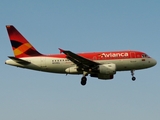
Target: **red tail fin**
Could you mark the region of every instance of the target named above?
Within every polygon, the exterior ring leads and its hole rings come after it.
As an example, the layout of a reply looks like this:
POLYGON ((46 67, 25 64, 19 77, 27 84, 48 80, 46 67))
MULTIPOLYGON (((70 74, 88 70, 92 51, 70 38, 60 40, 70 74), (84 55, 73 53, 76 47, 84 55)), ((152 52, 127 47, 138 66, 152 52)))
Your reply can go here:
POLYGON ((15 57, 19 58, 21 57, 36 56, 43 55, 40 53, 27 41, 15 27, 11 25, 8 25, 6 26, 10 40, 12 47, 15 57))

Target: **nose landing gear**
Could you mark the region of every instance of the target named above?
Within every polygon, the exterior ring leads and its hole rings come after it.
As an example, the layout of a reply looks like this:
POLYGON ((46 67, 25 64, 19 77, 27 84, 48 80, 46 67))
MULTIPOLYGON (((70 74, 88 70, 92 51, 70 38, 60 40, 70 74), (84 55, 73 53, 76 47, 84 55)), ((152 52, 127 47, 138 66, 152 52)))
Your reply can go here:
POLYGON ((135 81, 136 79, 136 77, 132 77, 132 81, 135 81))
POLYGON ((134 77, 134 70, 131 70, 132 80, 133 81, 137 80, 136 79, 136 77, 134 77))

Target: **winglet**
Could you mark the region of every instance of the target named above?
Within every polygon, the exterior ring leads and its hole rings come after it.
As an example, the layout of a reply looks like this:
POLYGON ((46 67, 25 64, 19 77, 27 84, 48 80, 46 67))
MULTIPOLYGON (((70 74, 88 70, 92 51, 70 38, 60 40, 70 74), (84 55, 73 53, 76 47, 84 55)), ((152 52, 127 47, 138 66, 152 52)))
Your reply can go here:
POLYGON ((59 48, 57 48, 61 51, 59 52, 62 53, 65 51, 63 49, 59 48))

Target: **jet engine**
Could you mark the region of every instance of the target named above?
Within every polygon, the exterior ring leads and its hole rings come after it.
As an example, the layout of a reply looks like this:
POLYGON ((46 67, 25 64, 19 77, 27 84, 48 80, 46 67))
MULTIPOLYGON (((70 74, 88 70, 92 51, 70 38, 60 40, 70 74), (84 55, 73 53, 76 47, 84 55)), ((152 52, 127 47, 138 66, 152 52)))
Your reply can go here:
POLYGON ((112 63, 108 64, 99 65, 99 68, 98 69, 100 74, 109 75, 117 74, 116 73, 116 65, 112 63))
POLYGON ((109 79, 113 79, 114 78, 114 74, 116 74, 116 65, 112 63, 108 64, 99 65, 98 69, 98 73, 94 72, 96 73, 90 74, 91 77, 96 77, 96 78, 105 80, 109 79))
POLYGON ((99 79, 105 80, 109 80, 114 78, 114 75, 110 75, 102 74, 92 74, 89 76, 94 77, 95 77, 99 79))

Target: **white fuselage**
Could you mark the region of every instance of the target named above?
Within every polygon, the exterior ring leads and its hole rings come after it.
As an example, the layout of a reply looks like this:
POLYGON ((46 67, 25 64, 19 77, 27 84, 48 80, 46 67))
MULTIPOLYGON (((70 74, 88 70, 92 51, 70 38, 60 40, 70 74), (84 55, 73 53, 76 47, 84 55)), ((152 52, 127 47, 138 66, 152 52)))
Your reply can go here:
MULTIPOLYGON (((5 63, 9 65, 25 68, 35 70, 47 72, 56 73, 60 73, 65 74, 66 72, 65 70, 70 67, 76 66, 76 64, 75 64, 66 58, 48 57, 43 56, 45 57, 40 56, 42 57, 30 57, 20 58, 27 61, 31 63, 32 64, 25 65, 21 65, 23 64, 18 63, 11 59, 7 60, 6 61, 5 63)), ((93 60, 95 61, 102 64, 107 64, 112 63, 116 65, 116 71, 121 71, 136 70, 148 68, 153 66, 157 63, 156 62, 154 59, 150 58, 131 58, 133 59, 129 58, 128 59, 124 59, 106 60, 93 60)), ((79 73, 72 73, 75 74, 82 74, 78 72, 79 73)), ((71 72, 70 74, 72 74, 71 72)))

